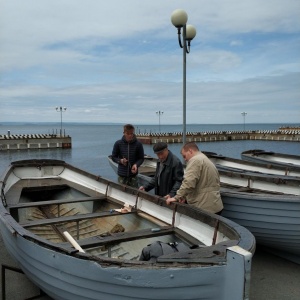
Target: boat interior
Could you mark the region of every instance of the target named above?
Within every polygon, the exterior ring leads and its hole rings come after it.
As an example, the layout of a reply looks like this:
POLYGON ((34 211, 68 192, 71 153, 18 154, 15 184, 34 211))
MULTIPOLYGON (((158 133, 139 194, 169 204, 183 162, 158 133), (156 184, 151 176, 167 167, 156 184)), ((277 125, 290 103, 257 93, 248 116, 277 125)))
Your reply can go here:
MULTIPOLYGON (((16 183, 12 193, 8 192, 6 196, 7 208, 14 219, 26 230, 25 235, 29 232, 42 243, 46 240, 50 244, 70 253, 78 252, 66 237, 65 231, 74 239, 83 252, 95 257, 129 260, 139 260, 143 249, 149 245, 158 241, 172 245, 184 244, 189 249, 201 249, 193 257, 193 262, 197 262, 218 264, 225 261, 226 253, 226 247, 237 244, 238 240, 229 240, 224 234, 222 243, 217 243, 219 223, 215 221, 215 228, 211 237, 211 243, 208 248, 202 242, 171 224, 162 221, 154 216, 138 210, 133 207, 128 210, 123 211, 124 204, 104 194, 99 193, 95 196, 91 196, 89 191, 80 190, 66 182, 58 184, 54 179, 52 183, 48 178, 45 186, 46 179, 32 180, 21 180, 16 183), (17 194, 19 201, 15 201, 17 194)), ((186 261, 191 260, 174 253, 173 259, 186 261)), ((160 261, 169 262, 169 258, 162 257, 160 261)))
MULTIPOLYGON (((27 229, 34 234, 53 243, 62 244, 60 245, 68 248, 69 244, 64 234, 65 230, 78 241, 85 252, 95 255, 128 259, 138 259, 142 248, 148 244, 156 240, 158 235, 160 241, 168 243, 182 242, 169 225, 162 222, 154 218, 146 217, 133 210, 121 213, 114 210, 122 208, 116 203, 111 201, 104 195, 100 195, 96 197, 91 197, 76 190, 66 185, 59 185, 46 188, 23 188, 22 190, 19 204, 9 206, 10 213, 23 228, 27 229), (159 228, 156 232, 153 228, 159 228)), ((185 241, 189 244, 193 241, 185 241)))

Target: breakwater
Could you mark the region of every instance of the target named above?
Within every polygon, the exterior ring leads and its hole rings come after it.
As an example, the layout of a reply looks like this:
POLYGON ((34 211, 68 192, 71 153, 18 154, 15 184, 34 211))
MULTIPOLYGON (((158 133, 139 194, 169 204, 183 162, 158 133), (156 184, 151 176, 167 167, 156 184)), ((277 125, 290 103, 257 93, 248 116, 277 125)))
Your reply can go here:
POLYGON ((14 135, 9 133, 5 135, 0 135, 0 150, 16 150, 39 149, 61 148, 65 149, 72 148, 72 140, 70 136, 53 134, 22 134, 14 135))
MULTIPOLYGON (((262 140, 279 141, 283 141, 300 142, 300 129, 292 130, 278 129, 280 130, 263 130, 241 131, 219 131, 197 132, 186 132, 186 142, 208 142, 227 141, 250 140, 262 140)), ((153 133, 137 134, 137 139, 144 144, 154 144, 158 142, 175 143, 182 143, 182 132, 176 132, 172 133, 168 132, 169 133, 153 133)))

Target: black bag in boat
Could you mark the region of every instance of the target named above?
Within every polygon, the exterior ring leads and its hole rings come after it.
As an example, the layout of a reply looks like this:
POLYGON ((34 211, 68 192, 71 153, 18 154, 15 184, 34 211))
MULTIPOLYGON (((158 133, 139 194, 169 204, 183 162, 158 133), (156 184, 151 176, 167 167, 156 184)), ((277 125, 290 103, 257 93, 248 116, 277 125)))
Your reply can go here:
POLYGON ((151 261, 155 262, 158 257, 163 255, 167 255, 176 252, 185 251, 183 252, 190 250, 190 248, 183 243, 166 243, 159 241, 157 241, 143 248, 142 252, 139 259, 141 261, 151 261))

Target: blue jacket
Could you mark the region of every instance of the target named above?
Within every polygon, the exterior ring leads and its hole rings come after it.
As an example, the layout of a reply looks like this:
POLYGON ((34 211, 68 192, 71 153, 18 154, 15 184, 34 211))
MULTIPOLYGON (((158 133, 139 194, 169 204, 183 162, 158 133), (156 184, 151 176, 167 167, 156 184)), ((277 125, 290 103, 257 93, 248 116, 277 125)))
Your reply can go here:
POLYGON ((124 177, 133 177, 137 175, 137 174, 138 173, 134 174, 131 172, 132 165, 136 164, 138 168, 143 162, 144 160, 144 151, 142 143, 137 140, 135 136, 133 138, 130 142, 127 142, 124 136, 121 139, 115 142, 112 153, 112 160, 117 163, 118 163, 118 175, 124 177), (122 158, 125 158, 130 162, 125 166, 119 163, 122 158))

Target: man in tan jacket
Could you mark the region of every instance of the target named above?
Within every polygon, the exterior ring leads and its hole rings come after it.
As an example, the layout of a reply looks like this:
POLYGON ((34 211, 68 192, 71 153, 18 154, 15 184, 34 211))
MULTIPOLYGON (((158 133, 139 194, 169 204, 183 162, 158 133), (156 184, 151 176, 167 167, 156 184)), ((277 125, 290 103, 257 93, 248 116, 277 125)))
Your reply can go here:
POLYGON ((166 200, 167 204, 177 201, 182 202, 187 202, 188 204, 207 211, 220 214, 223 209, 223 205, 220 193, 220 180, 218 171, 214 164, 202 153, 194 142, 189 142, 184 145, 181 150, 181 153, 184 159, 187 163, 183 181, 181 186, 174 197, 166 200))

